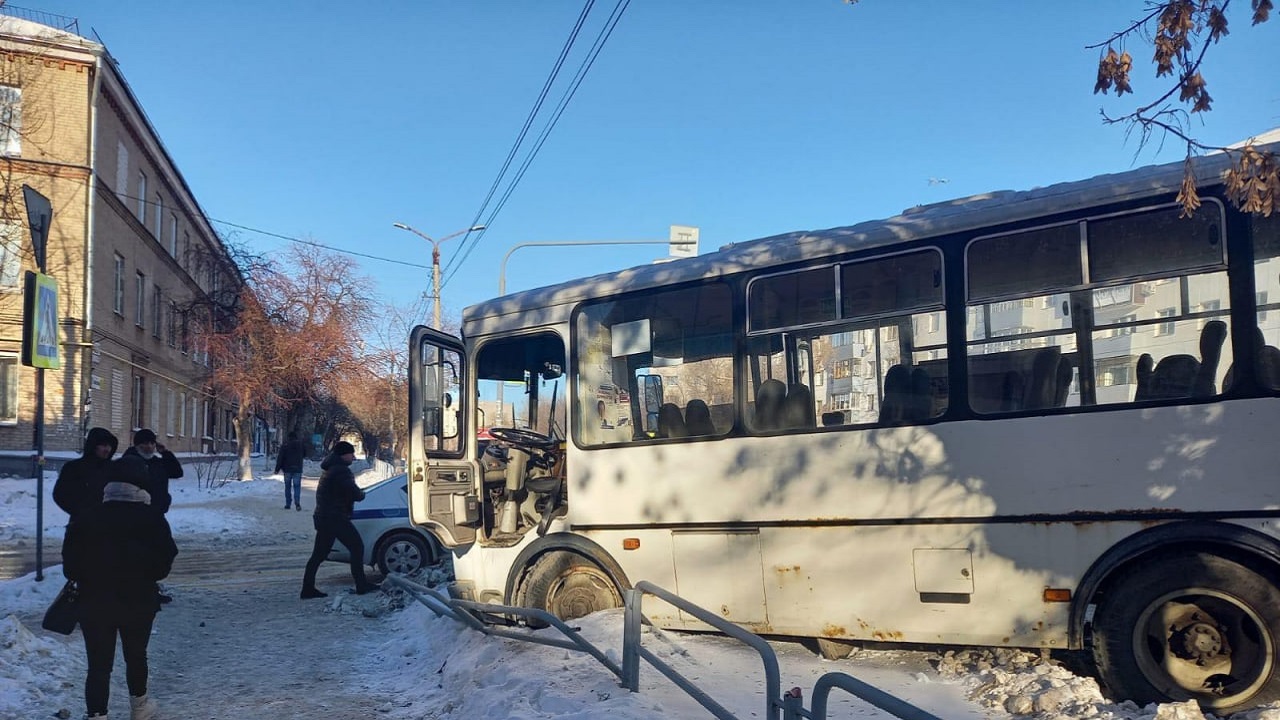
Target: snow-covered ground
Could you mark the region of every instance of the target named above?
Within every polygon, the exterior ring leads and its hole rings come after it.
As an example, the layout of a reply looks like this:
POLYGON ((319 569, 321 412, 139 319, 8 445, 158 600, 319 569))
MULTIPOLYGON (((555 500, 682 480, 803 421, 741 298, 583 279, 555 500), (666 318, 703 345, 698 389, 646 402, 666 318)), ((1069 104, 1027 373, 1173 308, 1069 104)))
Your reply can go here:
MULTIPOLYGON (((300 572, 284 567, 229 584, 212 577, 191 574, 170 583, 177 600, 160 614, 152 644, 152 689, 170 718, 349 718, 375 716, 398 720, 430 718, 610 718, 617 720, 709 716, 651 667, 641 666, 642 693, 621 690, 613 676, 587 656, 558 649, 483 636, 431 612, 397 592, 362 597, 344 593, 345 567, 329 563, 321 577, 330 597, 321 603, 296 600, 300 572)), ((1192 703, 1140 707, 1104 701, 1095 682, 1024 651, 963 650, 944 653, 862 650, 841 661, 823 661, 797 643, 776 642, 784 688, 810 689, 823 672, 843 671, 946 719, 1029 717, 1050 719, 1145 720, 1196 720, 1205 717, 1192 703)), ((39 629, 39 617, 63 583, 60 565, 47 568, 42 583, 29 576, 0 582, 0 718, 78 717, 82 714, 83 648, 78 632, 66 638, 39 629)), ((310 534, 309 514, 284 511, 280 477, 264 475, 252 481, 199 489, 194 481, 175 481, 169 518, 180 547, 213 547, 235 553, 274 543, 305 543, 310 534)), ((645 630, 644 645, 741 717, 764 717, 763 674, 758 656, 724 637, 645 630)), ((35 480, 0 478, 0 544, 6 549, 29 547, 35 536, 35 480)), ((583 634, 620 663, 621 610, 579 620, 583 634)), ((890 716, 838 691, 832 695, 831 717, 885 718, 890 716)), ((45 481, 45 542, 56 552, 66 518, 51 501, 52 472, 45 481)), ((123 711, 123 663, 118 659, 113 680, 113 716, 123 711)), ((1280 720, 1280 705, 1235 716, 1244 720, 1280 720)), ((305 507, 314 489, 316 468, 307 468, 305 507)), ((360 478, 367 485, 386 473, 372 469, 360 478)))

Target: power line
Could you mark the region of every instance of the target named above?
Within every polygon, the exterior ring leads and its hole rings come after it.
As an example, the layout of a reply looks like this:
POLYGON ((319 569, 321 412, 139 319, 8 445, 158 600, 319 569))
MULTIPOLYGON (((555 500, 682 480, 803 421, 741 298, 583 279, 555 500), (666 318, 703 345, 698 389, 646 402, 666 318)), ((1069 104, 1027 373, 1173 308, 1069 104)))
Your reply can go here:
MULTIPOLYGON (((340 254, 366 258, 383 262, 430 270, 431 266, 338 248, 320 243, 282 234, 212 217, 205 214, 203 218, 211 222, 266 236, 277 238, 290 242, 328 250, 340 254)), ((117 193, 119 197, 140 201, 150 206, 159 207, 164 207, 154 201, 123 193, 117 193)), ((157 242, 162 240, 157 236, 157 242)))
MULTIPOLYGON (((588 54, 588 59, 583 62, 570 84, 570 89, 565 93, 553 114, 551 121, 545 126, 533 148, 526 157, 516 175, 508 185, 497 205, 489 214, 486 223, 479 222, 510 165, 511 161, 526 136, 527 131, 543 101, 585 19, 593 6, 595 0, 588 0, 562 52, 538 102, 528 118, 499 175, 474 218, 473 223, 490 226, 516 187, 557 121, 602 47, 604 42, 612 32, 629 0, 619 0, 588 54)), ((448 282, 478 245, 487 230, 480 231, 473 239, 469 233, 463 240, 463 251, 451 258, 445 269, 447 273, 441 288, 448 282)))
MULTIPOLYGON (((630 0, 619 0, 598 34, 588 53, 554 111, 552 117, 540 134, 532 150, 526 157, 513 179, 484 224, 486 228, 491 225, 518 185, 570 102, 619 21, 630 0)), ((484 231, 481 231, 472 244, 466 248, 456 263, 449 263, 453 267, 442 283, 443 288, 483 237, 484 231)))

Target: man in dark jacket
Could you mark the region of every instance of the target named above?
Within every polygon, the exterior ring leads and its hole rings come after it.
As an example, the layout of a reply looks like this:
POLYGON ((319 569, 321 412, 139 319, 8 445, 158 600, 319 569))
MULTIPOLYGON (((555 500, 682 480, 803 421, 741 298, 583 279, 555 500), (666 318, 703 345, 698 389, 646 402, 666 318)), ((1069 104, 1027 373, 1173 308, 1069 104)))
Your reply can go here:
POLYGON ((379 588, 377 584, 368 582, 365 576, 363 564, 364 547, 360 536, 351 521, 354 503, 365 498, 365 492, 356 485, 350 466, 354 459, 354 448, 349 442, 339 441, 321 465, 323 471, 316 492, 316 509, 313 515, 313 522, 317 533, 312 553, 307 563, 300 598, 305 599, 326 597, 315 585, 315 577, 319 567, 331 550, 335 539, 343 543, 349 551, 351 572, 357 594, 364 594, 379 588))
POLYGON ((284 486, 286 502, 284 507, 287 511, 292 504, 297 511, 301 511, 301 482, 305 449, 304 445, 298 440, 296 432, 289 432, 287 441, 281 445, 277 457, 275 472, 284 474, 284 486))
POLYGON ((111 460, 118 446, 118 439, 105 428, 95 427, 90 429, 86 438, 81 457, 70 461, 62 466, 53 490, 53 500, 74 521, 84 510, 95 508, 101 504, 103 488, 108 481, 108 472, 111 460))
POLYGON ((117 635, 121 642, 131 703, 131 718, 156 718, 155 702, 148 696, 147 646, 159 604, 155 583, 168 575, 178 551, 163 515, 147 505, 151 499, 144 487, 150 480, 145 462, 137 456, 126 455, 110 464, 109 481, 104 486, 101 504, 80 514, 66 529, 62 552, 65 577, 76 581, 79 588, 78 610, 87 656, 85 691, 88 718, 107 716, 110 679, 117 635))
POLYGON ((156 434, 150 429, 144 428, 135 432, 132 446, 124 452, 124 456, 139 456, 146 462, 150 480, 145 488, 151 496, 151 506, 162 514, 167 513, 172 501, 169 491, 169 480, 182 477, 183 469, 176 457, 162 445, 158 443, 156 434))

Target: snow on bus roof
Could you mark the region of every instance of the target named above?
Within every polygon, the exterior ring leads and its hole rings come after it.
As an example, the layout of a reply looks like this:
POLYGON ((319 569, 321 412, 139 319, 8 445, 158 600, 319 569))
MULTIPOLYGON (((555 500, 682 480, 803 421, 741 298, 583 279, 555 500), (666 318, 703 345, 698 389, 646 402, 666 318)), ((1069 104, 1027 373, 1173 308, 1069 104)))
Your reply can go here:
MULTIPOLYGON (((567 319, 570 304, 601 295, 714 277, 827 255, 887 246, 948 234, 1177 192, 1183 179, 1184 161, 1179 161, 1021 191, 995 191, 907 209, 897 216, 822 230, 798 231, 727 245, 714 253, 626 269, 517 293, 474 305, 463 311, 464 324, 474 324, 467 334, 489 332, 506 323, 486 321, 539 308, 542 320, 567 319)), ((1221 184, 1231 160, 1220 151, 1191 159, 1200 188, 1221 184)), ((1280 151, 1280 127, 1231 146, 1252 142, 1261 149, 1280 151)), ((522 315, 525 325, 531 318, 522 315)))

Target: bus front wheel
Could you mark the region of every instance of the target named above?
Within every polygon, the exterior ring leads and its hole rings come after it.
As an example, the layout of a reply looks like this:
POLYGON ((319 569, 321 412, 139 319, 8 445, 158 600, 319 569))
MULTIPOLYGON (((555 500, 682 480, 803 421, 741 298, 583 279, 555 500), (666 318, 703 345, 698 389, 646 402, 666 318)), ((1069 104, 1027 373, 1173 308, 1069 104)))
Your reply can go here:
POLYGON ((1129 699, 1140 703, 1195 700, 1204 708, 1222 715, 1280 699, 1280 674, 1277 670, 1277 648, 1280 644, 1280 591, 1268 577, 1239 562, 1210 553, 1185 553, 1157 562, 1146 562, 1110 586, 1096 607, 1093 629, 1093 655, 1100 677, 1118 699, 1129 699))
POLYGON ((623 603, 621 593, 612 578, 594 562, 578 554, 565 551, 553 551, 539 558, 530 569, 522 584, 520 602, 521 606, 545 610, 562 620, 572 620, 600 610, 621 607, 623 603))

